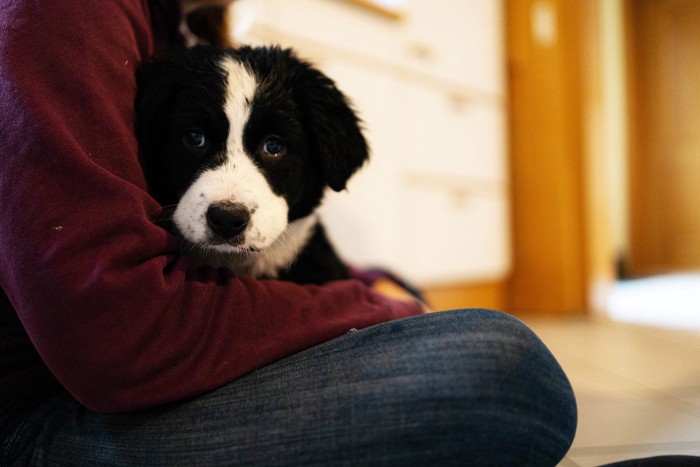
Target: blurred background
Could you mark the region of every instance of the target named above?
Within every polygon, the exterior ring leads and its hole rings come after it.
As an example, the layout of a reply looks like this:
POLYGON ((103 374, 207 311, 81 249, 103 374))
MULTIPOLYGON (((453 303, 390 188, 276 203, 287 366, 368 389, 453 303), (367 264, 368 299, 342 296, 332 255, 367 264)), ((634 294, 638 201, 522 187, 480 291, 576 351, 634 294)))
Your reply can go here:
POLYGON ((436 309, 482 306, 504 310, 520 316, 599 314, 617 319, 700 329, 700 252, 700 126, 700 88, 695 77, 700 73, 700 2, 685 0, 240 0, 234 4, 233 31, 237 42, 278 43, 293 47, 333 77, 361 114, 373 150, 372 161, 351 183, 347 192, 329 197, 323 215, 343 256, 359 265, 387 267, 424 289, 436 309))
POLYGON ((696 0, 239 0, 233 4, 232 29, 237 42, 290 45, 332 77, 354 103, 363 120, 373 150, 371 162, 352 180, 346 192, 330 195, 322 213, 342 256, 358 265, 386 267, 422 288, 435 309, 488 307, 514 314, 527 322, 551 349, 571 379, 579 405, 579 428, 574 444, 562 465, 589 465, 661 454, 700 454, 700 92, 700 2, 696 0))

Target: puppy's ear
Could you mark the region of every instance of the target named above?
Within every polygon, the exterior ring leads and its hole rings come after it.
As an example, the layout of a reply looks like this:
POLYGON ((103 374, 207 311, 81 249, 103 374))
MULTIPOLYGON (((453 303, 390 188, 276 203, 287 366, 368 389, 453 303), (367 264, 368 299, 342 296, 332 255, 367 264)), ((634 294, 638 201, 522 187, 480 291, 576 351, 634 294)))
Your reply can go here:
POLYGON ((308 63, 297 60, 298 71, 294 85, 296 99, 301 107, 307 130, 311 135, 312 142, 320 160, 326 185, 339 192, 344 189, 348 180, 369 158, 369 149, 361 129, 361 122, 353 110, 348 99, 335 85, 333 81, 308 63))

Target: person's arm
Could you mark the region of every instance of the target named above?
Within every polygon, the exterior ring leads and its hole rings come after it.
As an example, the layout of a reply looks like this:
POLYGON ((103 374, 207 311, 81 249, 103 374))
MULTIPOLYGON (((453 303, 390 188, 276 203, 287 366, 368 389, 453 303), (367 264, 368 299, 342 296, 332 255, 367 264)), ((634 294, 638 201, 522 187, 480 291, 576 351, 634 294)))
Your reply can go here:
POLYGON ((0 11, 0 106, 0 282, 41 356, 58 380, 87 407, 99 411, 132 410, 187 398, 215 388, 272 361, 357 328, 421 312, 418 304, 389 301, 356 281, 343 281, 319 287, 235 277, 222 270, 196 269, 188 259, 179 255, 179 242, 153 222, 161 209, 147 193, 133 130, 134 69, 154 48, 147 1, 79 2, 68 0, 15 2, 0 11))

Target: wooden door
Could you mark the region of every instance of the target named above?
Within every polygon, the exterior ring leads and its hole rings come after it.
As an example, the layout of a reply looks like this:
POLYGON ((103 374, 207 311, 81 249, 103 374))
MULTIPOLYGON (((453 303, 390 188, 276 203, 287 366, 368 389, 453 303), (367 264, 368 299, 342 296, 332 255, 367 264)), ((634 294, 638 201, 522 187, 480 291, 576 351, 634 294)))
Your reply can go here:
POLYGON ((581 313, 587 309, 587 297, 585 269, 582 138, 580 49, 582 12, 591 4, 586 0, 508 0, 506 4, 507 18, 507 48, 509 67, 510 154, 512 217, 513 270, 509 286, 509 311, 518 314, 533 312, 559 314, 581 313))
POLYGON ((626 9, 628 39, 630 95, 630 235, 629 270, 633 276, 700 268, 700 0, 627 0, 626 9))

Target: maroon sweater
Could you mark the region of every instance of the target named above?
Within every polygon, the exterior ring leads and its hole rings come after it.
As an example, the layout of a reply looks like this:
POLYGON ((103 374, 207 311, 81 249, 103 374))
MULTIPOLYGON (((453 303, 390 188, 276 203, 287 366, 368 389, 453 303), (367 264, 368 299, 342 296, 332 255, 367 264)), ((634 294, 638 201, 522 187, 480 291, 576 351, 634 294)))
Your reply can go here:
POLYGON ((180 256, 178 240, 154 223, 160 208, 147 193, 133 130, 134 70, 143 58, 177 41, 178 14, 171 1, 137 0, 77 2, 73 0, 8 0, 0 10, 0 254, 0 302, 0 401, 44 390, 49 379, 55 379, 90 409, 107 412, 132 410, 183 399, 211 390, 271 362, 357 328, 421 312, 418 305, 387 300, 356 281, 343 281, 320 287, 236 277, 224 270, 196 269, 188 258, 180 256))

